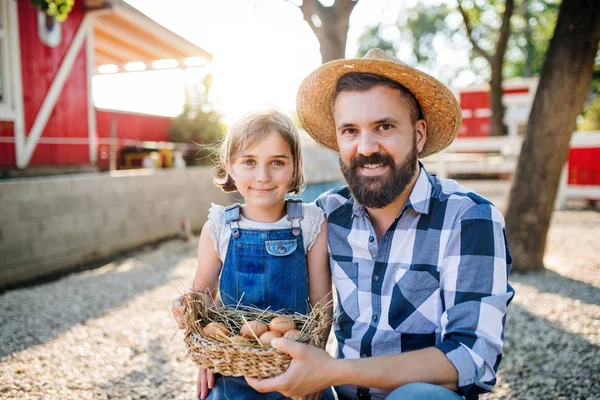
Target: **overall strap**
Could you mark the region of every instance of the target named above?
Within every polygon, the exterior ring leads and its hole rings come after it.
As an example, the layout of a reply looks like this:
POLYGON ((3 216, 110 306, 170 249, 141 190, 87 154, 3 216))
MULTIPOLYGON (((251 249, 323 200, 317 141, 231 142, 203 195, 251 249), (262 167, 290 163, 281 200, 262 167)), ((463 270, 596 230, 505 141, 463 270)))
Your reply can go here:
POLYGON ((301 230, 300 222, 303 218, 303 199, 287 199, 287 219, 291 222, 292 230, 292 234, 296 237, 300 236, 301 230))
POLYGON ((240 219, 240 203, 236 203, 231 205, 224 208, 225 212, 225 220, 230 226, 231 232, 234 238, 238 238, 240 235, 240 231, 238 223, 240 219))

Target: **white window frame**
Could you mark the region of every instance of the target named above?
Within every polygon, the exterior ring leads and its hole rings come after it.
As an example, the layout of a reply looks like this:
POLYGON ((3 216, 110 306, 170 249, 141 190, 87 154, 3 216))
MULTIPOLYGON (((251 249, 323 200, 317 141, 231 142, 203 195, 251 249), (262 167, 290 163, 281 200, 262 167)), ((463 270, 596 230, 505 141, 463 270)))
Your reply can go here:
POLYGON ((12 77, 10 65, 8 61, 10 57, 8 14, 8 0, 0 0, 0 7, 2 10, 0 24, 0 74, 2 83, 2 98, 0 101, 0 119, 5 120, 13 120, 15 115, 13 106, 11 85, 12 77))
POLYGON ((19 41, 18 22, 17 2, 10 0, 0 0, 0 6, 2 9, 2 26, 0 29, 0 50, 2 53, 0 66, 2 77, 2 94, 3 98, 0 102, 0 120, 5 121, 14 121, 18 123, 19 127, 22 125, 22 94, 21 67, 19 41))

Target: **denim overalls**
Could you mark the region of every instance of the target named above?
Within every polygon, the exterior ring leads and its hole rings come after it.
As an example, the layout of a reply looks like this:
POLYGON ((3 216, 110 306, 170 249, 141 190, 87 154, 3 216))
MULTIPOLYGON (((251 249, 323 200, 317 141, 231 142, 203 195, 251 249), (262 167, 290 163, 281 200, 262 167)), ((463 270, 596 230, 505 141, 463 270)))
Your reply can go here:
MULTIPOLYGON (((308 313, 308 288, 306 259, 300 221, 303 217, 302 200, 287 200, 287 218, 290 222, 290 229, 260 230, 240 229, 238 225, 240 218, 240 205, 236 204, 225 208, 225 219, 231 230, 231 237, 221 272, 219 290, 224 305, 234 306, 238 303, 263 309, 280 310, 287 314, 298 312, 304 314, 308 313)), ((214 400, 227 399, 235 400, 254 399, 286 399, 279 393, 273 392, 265 394, 259 393, 247 385, 244 377, 232 377, 216 375, 214 388, 209 391, 208 399, 214 400)))

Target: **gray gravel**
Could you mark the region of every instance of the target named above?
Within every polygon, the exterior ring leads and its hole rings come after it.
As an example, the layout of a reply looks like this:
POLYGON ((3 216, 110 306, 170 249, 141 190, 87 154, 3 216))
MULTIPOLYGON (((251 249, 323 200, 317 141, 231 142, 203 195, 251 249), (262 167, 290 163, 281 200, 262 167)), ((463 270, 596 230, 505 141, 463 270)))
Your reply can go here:
MULTIPOLYGON (((101 268, 73 274, 54 282, 11 291, 0 295, 0 399, 192 399, 195 394, 195 367, 186 357, 181 333, 177 333, 168 310, 169 301, 191 282, 195 267, 195 244, 173 240, 117 258, 101 268)), ((496 389, 484 399, 600 399, 600 213, 593 211, 560 211, 555 214, 549 240, 545 272, 536 274, 512 274, 511 281, 517 292, 507 320, 506 349, 496 389)))

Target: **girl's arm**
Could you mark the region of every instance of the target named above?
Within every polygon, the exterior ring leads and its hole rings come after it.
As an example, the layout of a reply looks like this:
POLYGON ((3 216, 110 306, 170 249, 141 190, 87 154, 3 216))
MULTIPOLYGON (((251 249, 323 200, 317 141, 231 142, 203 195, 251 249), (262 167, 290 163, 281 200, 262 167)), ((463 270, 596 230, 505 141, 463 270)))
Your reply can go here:
MULTIPOLYGON (((332 310, 332 293, 331 274, 329 266, 329 261, 327 237, 328 237, 326 219, 322 225, 321 230, 315 242, 307 254, 308 281, 309 287, 309 298, 311 306, 315 306, 318 301, 330 305, 327 309, 327 315, 328 321, 331 321, 333 313, 332 310)), ((328 338, 331 325, 329 322, 324 333, 324 340, 328 338)))
POLYGON ((214 243, 211 236, 211 230, 208 220, 203 227, 199 240, 198 251, 198 257, 197 268, 192 287, 195 292, 205 292, 209 290, 214 299, 217 294, 217 290, 219 282, 219 275, 222 267, 222 263, 217 254, 214 243))
MULTIPOLYGON (((198 251, 198 259, 197 268, 192 287, 193 291, 206 293, 207 289, 211 294, 213 298, 216 298, 219 281, 219 274, 222 267, 222 263, 217 254, 214 243, 211 236, 211 230, 208 220, 203 227, 199 240, 198 251)), ((210 390, 214 387, 215 378, 212 372, 200 366, 199 367, 197 379, 196 396, 201 399, 206 399, 210 390)))

